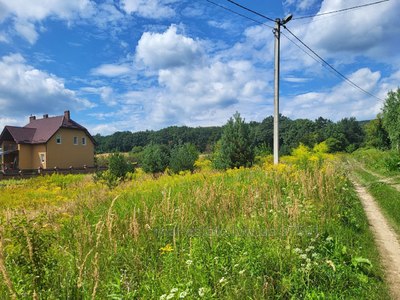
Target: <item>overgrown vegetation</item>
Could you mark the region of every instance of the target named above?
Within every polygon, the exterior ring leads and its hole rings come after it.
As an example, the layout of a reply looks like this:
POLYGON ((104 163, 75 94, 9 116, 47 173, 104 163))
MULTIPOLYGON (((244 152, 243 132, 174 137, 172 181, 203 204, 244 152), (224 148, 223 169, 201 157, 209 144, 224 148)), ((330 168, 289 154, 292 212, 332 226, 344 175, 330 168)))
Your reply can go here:
POLYGON ((400 233, 400 214, 398 213, 400 210, 400 191, 398 190, 400 187, 400 153, 396 151, 382 151, 375 149, 364 149, 354 153, 352 157, 355 158, 359 165, 355 164, 354 169, 355 173, 361 181, 368 189, 371 194, 379 204, 385 214, 399 233, 400 233))
POLYGON ((0 263, 0 294, 10 298, 69 299, 199 299, 242 299, 246 298, 311 299, 325 298, 342 299, 389 299, 377 259, 377 253, 361 206, 343 170, 324 153, 324 145, 311 150, 306 147, 299 148, 294 157, 283 158, 284 164, 272 166, 267 158, 251 169, 231 169, 225 172, 209 170, 210 163, 203 156, 196 164, 202 171, 177 175, 162 175, 157 180, 138 169, 129 179, 110 190, 101 182, 93 182, 90 176, 58 175, 33 179, 21 185, 17 182, 0 187, 1 216, 0 263))

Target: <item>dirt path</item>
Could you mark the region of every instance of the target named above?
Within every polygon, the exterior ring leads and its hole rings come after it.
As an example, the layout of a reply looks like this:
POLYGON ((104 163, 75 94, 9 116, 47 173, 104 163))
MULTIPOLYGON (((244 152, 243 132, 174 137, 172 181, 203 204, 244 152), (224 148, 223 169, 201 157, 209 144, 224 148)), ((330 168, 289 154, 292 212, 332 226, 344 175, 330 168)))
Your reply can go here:
POLYGON ((400 299, 400 244, 396 234, 389 225, 372 196, 368 193, 366 189, 353 179, 354 184, 367 216, 370 226, 375 238, 375 241, 378 247, 382 262, 385 269, 386 278, 390 288, 393 299, 400 299))
POLYGON ((394 181, 398 176, 394 177, 385 177, 368 169, 365 168, 362 164, 358 163, 353 163, 355 164, 362 170, 371 174, 379 179, 378 181, 389 185, 396 189, 396 190, 400 191, 400 184, 399 184, 394 181))

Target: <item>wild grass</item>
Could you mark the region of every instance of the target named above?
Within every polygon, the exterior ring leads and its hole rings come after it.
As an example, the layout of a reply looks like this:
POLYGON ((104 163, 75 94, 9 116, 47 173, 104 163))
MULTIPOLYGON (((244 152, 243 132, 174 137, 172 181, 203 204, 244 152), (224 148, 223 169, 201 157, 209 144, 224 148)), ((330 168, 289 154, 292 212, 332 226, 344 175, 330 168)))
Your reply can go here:
POLYGON ((344 299, 389 299, 378 261, 378 255, 360 203, 343 170, 335 162, 304 158, 291 158, 291 164, 282 164, 276 167, 268 163, 248 169, 237 169, 224 172, 215 172, 207 168, 194 174, 162 175, 156 179, 138 171, 130 179, 111 190, 103 184, 94 182, 88 177, 48 177, 33 179, 25 184, 0 188, 1 243, 0 254, 0 294, 7 298, 70 299, 244 299, 276 298, 313 299, 325 298, 344 299))
POLYGON ((365 170, 360 169, 356 169, 356 174, 361 181, 367 188, 368 190, 377 202, 384 213, 397 232, 400 235, 400 200, 400 192, 393 187, 386 183, 382 182, 380 178, 377 177, 365 170))
POLYGON ((389 177, 398 176, 400 175, 400 153, 397 151, 383 151, 376 149, 370 148, 372 149, 360 149, 354 152, 351 156, 364 165, 369 169, 381 175, 389 177))

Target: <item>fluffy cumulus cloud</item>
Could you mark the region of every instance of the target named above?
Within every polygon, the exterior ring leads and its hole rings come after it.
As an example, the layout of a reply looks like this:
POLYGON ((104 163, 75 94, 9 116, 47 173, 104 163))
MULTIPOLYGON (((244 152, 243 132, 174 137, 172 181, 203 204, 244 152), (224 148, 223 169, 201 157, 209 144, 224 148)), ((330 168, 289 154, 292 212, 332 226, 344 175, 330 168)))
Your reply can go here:
POLYGON ((4 0, 0 0, 0 9, 2 12, 0 15, 0 23, 10 20, 14 27, 15 32, 32 44, 35 43, 38 37, 37 28, 36 29, 38 23, 49 17, 69 21, 78 17, 91 15, 95 5, 89 0, 71 0, 67 1, 59 0, 47 0, 44 5, 42 1, 36 0, 32 1, 16 0, 10 1, 4 0))
POLYGON ((201 43, 191 38, 178 33, 178 29, 176 25, 171 25, 165 32, 161 33, 145 32, 139 40, 136 50, 136 56, 137 60, 144 63, 144 65, 153 69, 166 69, 188 65, 196 64, 197 62, 201 60, 202 52, 201 43))
POLYGON ((133 13, 147 18, 164 18, 171 17, 175 15, 175 11, 169 6, 177 0, 121 0, 121 5, 124 11, 129 14, 133 13))
MULTIPOLYGON (((330 118, 336 121, 346 117, 354 116, 361 120, 373 119, 380 110, 383 102, 378 99, 374 98, 359 90, 354 88, 346 82, 343 82, 326 91, 320 92, 311 92, 299 95, 292 98, 286 96, 283 101, 283 114, 293 118, 305 118, 314 119, 322 116, 330 118)), ((380 72, 374 72, 367 68, 362 68, 349 75, 349 79, 358 85, 367 92, 377 94, 383 97, 385 96, 381 93, 382 85, 382 80, 387 80, 382 78, 380 72)))
MULTIPOLYGON (((158 85, 157 89, 152 88, 152 93, 146 96, 148 100, 144 105, 148 111, 150 123, 162 126, 174 124, 184 124, 193 126, 218 123, 229 118, 236 111, 246 111, 250 104, 261 106, 267 89, 266 81, 259 79, 265 77, 260 70, 254 67, 250 60, 242 59, 233 59, 234 54, 230 51, 223 51, 211 54, 207 52, 204 46, 204 41, 194 39, 178 32, 176 26, 173 25, 163 33, 147 32, 143 34, 136 49, 136 59, 156 74, 158 85)), ((138 94, 130 94, 129 99, 137 99, 138 94)))
POLYGON ((79 109, 88 108, 93 106, 89 101, 79 98, 74 91, 66 88, 62 79, 30 66, 20 54, 12 54, 1 58, 0 63, 0 72, 2 75, 0 82, 0 106, 2 107, 0 115, 1 118, 15 114, 46 113, 58 113, 67 109, 79 109))
MULTIPOLYGON (((397 14, 400 10, 400 1, 389 1, 379 4, 332 15, 316 17, 308 24, 304 37, 307 43, 320 50, 327 56, 338 58, 338 55, 343 54, 343 56, 353 58, 359 56, 369 57, 381 62, 391 63, 395 62, 400 64, 400 59, 398 54, 400 50, 400 45, 396 37, 400 36, 400 19, 397 14)), ((322 2, 319 13, 329 12, 360 5, 360 2, 356 0, 326 0, 322 2)))

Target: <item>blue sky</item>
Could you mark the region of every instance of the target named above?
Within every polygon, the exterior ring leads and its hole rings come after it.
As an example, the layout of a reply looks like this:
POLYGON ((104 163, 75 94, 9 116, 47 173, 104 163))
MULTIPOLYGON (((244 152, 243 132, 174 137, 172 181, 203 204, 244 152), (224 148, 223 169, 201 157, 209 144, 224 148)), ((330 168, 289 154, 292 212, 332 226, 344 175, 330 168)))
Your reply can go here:
MULTIPOLYGON (((158 129, 173 125, 201 126, 222 125, 238 110, 247 121, 260 121, 273 113, 273 36, 271 28, 233 14, 203 0, 192 1, 180 0, 12 0, 0 0, 0 125, 25 125, 29 115, 61 115, 64 110, 70 110, 72 118, 88 128, 91 133, 110 134, 116 131, 158 129)), ((237 0, 237 2, 274 19, 292 13, 295 18, 286 25, 290 30, 343 74, 365 90, 383 100, 389 90, 396 89, 400 84, 400 1, 393 0, 372 6, 324 16, 296 20, 297 17, 332 11, 371 2, 374 0, 287 0, 281 1, 237 0)), ((301 50, 283 35, 281 45, 281 113, 293 119, 304 118, 314 119, 320 116, 334 120, 353 116, 361 120, 374 118, 384 103, 350 86, 301 50)), ((263 22, 271 27, 275 24, 244 11, 225 0, 213 0, 219 4, 263 22)), ((284 34, 293 39, 287 31, 283 30, 284 34)))

